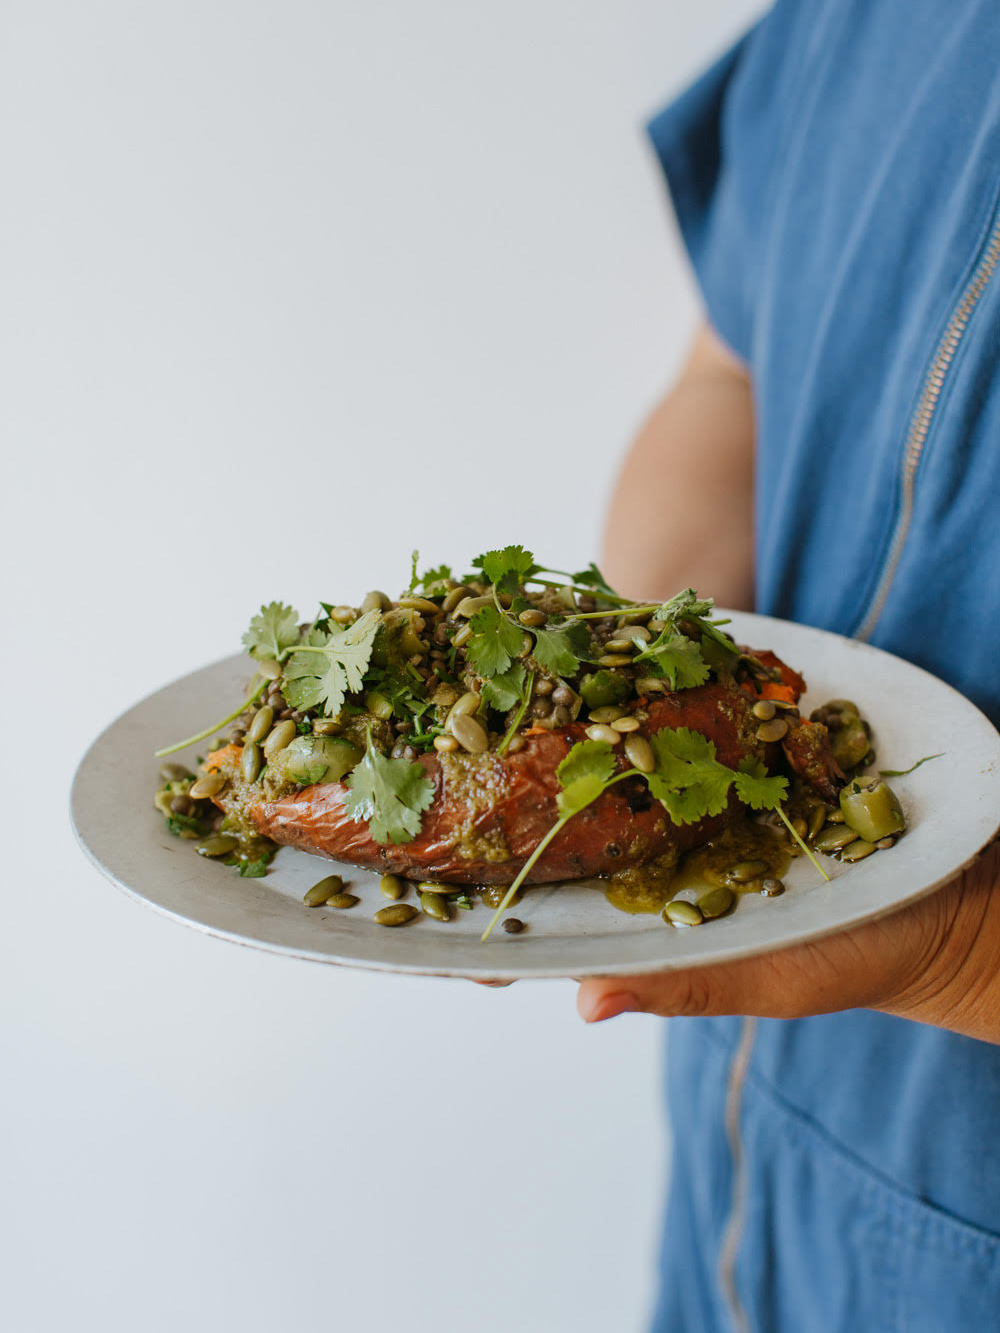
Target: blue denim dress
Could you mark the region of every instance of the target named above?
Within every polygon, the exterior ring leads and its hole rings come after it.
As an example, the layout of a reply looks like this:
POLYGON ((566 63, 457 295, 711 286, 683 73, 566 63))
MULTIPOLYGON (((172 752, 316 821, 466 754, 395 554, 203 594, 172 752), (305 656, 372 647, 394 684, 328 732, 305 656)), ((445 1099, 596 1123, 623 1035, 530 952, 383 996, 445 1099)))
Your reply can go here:
MULTIPOLYGON (((1000 722, 1000 8, 995 0, 780 0, 758 25, 649 128, 713 326, 753 371, 757 419, 757 609, 868 640, 944 677, 1000 722)), ((668 1097, 675 1141, 656 1328, 674 1333, 754 1330, 763 1333, 930 1333, 1000 1330, 1000 1047, 864 1010, 804 1020, 676 1019, 668 1027, 668 1097)))

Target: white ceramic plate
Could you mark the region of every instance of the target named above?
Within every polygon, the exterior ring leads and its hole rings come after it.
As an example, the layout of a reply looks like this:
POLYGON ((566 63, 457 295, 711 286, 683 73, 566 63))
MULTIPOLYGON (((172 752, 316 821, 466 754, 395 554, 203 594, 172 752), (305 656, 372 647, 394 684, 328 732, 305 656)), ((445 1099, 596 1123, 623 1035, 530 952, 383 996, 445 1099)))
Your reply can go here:
MULTIPOLYGON (((242 879, 232 870, 196 856, 191 843, 171 836, 152 804, 159 764, 152 751, 233 708, 250 673, 246 657, 229 658, 172 684, 129 710, 96 740, 79 766, 70 801, 75 831, 86 853, 106 876, 131 895, 185 924, 236 942, 306 959, 391 971, 499 979, 629 974, 724 961, 815 938, 885 914, 933 890, 970 862, 996 832, 1000 807, 1000 734, 971 702, 929 673, 879 650, 823 631, 765 617, 734 613, 732 631, 739 642, 773 650, 808 679, 803 713, 832 697, 851 697, 873 724, 880 765, 902 770, 927 753, 944 747, 946 753, 907 777, 891 780, 907 812, 909 831, 894 848, 850 866, 822 858, 832 882, 825 884, 805 857, 792 862, 785 895, 772 900, 748 894, 732 915, 694 929, 672 929, 655 916, 623 915, 608 904, 597 880, 534 888, 516 908, 529 929, 515 937, 498 930, 485 946, 478 941, 491 913, 480 903, 447 925, 422 918, 403 928, 385 929, 371 919, 384 903, 375 874, 348 867, 344 875, 362 902, 349 912, 304 907, 305 889, 335 868, 328 861, 284 847, 263 879, 242 879)), ((193 750, 176 758, 193 766, 193 750)))

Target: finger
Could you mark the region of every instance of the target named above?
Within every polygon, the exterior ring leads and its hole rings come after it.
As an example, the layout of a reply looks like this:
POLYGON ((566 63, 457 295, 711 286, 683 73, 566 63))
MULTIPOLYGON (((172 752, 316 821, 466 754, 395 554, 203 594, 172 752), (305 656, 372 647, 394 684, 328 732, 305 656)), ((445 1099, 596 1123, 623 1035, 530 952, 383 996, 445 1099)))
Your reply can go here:
POLYGON ((485 987, 500 988, 509 986, 514 984, 513 980, 498 980, 494 979, 482 980, 473 979, 474 983, 485 987))

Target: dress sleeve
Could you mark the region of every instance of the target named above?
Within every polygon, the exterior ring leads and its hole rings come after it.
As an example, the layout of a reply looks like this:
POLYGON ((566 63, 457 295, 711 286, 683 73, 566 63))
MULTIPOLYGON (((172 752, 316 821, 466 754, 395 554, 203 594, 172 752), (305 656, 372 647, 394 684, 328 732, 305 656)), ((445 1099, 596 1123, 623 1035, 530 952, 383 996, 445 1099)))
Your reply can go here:
POLYGON ((775 68, 765 18, 648 124, 648 133, 665 176, 680 229, 703 295, 711 324, 728 346, 746 361, 750 360, 754 304, 765 236, 763 210, 778 137, 773 100, 765 91, 779 73, 775 68))

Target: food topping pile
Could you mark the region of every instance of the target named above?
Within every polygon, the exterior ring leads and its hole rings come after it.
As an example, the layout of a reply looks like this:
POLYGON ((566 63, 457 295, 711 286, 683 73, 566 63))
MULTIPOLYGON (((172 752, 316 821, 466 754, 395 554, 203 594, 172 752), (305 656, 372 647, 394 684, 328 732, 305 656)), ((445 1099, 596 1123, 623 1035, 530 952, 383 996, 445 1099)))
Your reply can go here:
MULTIPOLYGON (((682 851, 709 842, 748 809, 792 847, 812 857, 810 846, 854 860, 894 838, 904 827, 898 803, 884 782, 846 782, 870 761, 870 730, 852 703, 836 700, 805 721, 796 707, 804 682, 772 654, 740 648, 726 633, 710 602, 689 589, 662 603, 636 603, 616 594, 594 565, 572 574, 544 567, 520 545, 477 556, 464 577, 444 565, 419 573, 415 554, 409 587, 395 600, 373 590, 358 607, 326 604, 309 623, 282 602, 263 606, 242 639, 256 669, 247 697, 223 721, 159 753, 164 756, 232 727, 196 775, 174 762, 163 765, 156 803, 174 834, 199 840, 198 852, 233 864, 244 877, 262 876, 279 842, 384 871, 383 890, 394 902, 378 914, 383 925, 404 924, 418 913, 397 900, 408 878, 423 878, 423 914, 446 921, 455 907, 472 907, 468 884, 504 885, 491 891, 497 920, 527 880, 640 873, 669 882, 682 851)), ((352 907, 359 900, 331 875, 306 896, 310 906, 352 907)), ((666 902, 665 920, 683 926, 712 915, 683 900, 666 902)), ((741 888, 738 879, 728 886, 727 911, 741 888)))

